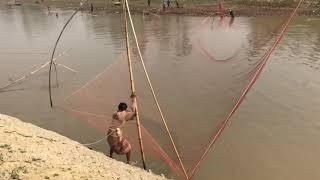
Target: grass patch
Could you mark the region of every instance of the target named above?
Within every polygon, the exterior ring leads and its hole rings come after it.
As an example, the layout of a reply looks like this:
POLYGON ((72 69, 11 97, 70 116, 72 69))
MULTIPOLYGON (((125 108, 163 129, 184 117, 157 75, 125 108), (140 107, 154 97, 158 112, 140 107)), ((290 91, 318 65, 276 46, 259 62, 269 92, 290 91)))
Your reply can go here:
POLYGON ((40 158, 34 158, 34 157, 30 160, 35 161, 40 161, 42 159, 40 158))
POLYGON ((10 178, 13 179, 19 179, 17 180, 22 179, 20 177, 20 173, 25 173, 23 174, 27 173, 27 171, 24 166, 19 166, 21 167, 17 167, 12 170, 10 174, 10 178))
POLYGON ((3 154, 1 152, 0 155, 0 166, 4 161, 3 154))
POLYGON ((1 146, 0 144, 0 148, 7 149, 11 149, 11 146, 7 144, 2 144, 1 146))

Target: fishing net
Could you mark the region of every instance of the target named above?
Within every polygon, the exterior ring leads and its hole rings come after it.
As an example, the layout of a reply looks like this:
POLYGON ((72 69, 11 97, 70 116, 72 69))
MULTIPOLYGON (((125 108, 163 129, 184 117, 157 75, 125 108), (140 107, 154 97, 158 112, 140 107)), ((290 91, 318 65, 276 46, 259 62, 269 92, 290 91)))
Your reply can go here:
MULTIPOLYGON (((160 18, 153 14, 145 17, 135 16, 134 20, 142 54, 153 85, 160 104, 188 176, 193 175, 195 167, 213 136, 220 128, 222 123, 226 118, 249 83, 262 62, 261 58, 275 38, 287 17, 279 18, 276 22, 272 17, 263 19, 269 23, 264 22, 260 19, 219 17, 211 17, 205 18, 174 16, 164 16, 160 18)), ((116 47, 117 52, 107 52, 112 54, 113 60, 103 63, 102 54, 98 55, 99 60, 93 61, 96 67, 94 71, 89 56, 83 53, 89 60, 85 61, 80 55, 72 54, 77 57, 66 65, 77 68, 79 75, 76 79, 67 75, 59 76, 68 78, 58 78, 63 82, 72 82, 72 86, 67 83, 63 83, 53 90, 55 103, 55 107, 59 108, 97 130, 102 134, 106 134, 112 120, 112 114, 117 110, 117 106, 121 101, 130 104, 130 85, 124 37, 124 32, 122 36, 113 37, 113 41, 122 41, 124 46, 116 47), (79 64, 85 67, 81 69, 79 64)), ((138 52, 130 31, 130 48, 133 61, 134 80, 136 85, 139 111, 141 116, 142 125, 141 129, 147 167, 155 171, 163 173, 170 177, 183 177, 183 171, 166 132, 156 106, 139 59, 138 52)), ((135 121, 129 121, 124 128, 125 136, 133 146, 133 159, 141 163, 137 129, 135 121)), ((108 29, 112 31, 123 31, 124 27, 118 23, 115 29, 108 29)), ((117 16, 113 21, 122 22, 123 17, 117 16)), ((106 139, 103 146, 107 147, 106 139)), ((98 23, 97 28, 102 27, 98 23)))
MULTIPOLYGON (((247 27, 241 18, 234 20, 228 17, 220 18, 207 18, 203 20, 195 18, 188 22, 182 17, 166 17, 162 18, 152 17, 135 18, 135 22, 143 56, 161 106, 188 175, 192 174, 194 168, 212 137, 219 129, 223 121, 231 111, 238 99, 258 68, 266 48, 272 41, 282 24, 282 20, 275 22, 270 20, 269 26, 259 29, 247 27), (152 32, 151 36, 161 38, 148 39, 146 33, 152 32)), ((105 70, 90 81, 84 86, 66 98, 62 106, 66 112, 71 113, 105 134, 110 125, 112 115, 117 109, 118 102, 125 102, 130 104, 130 84, 125 52, 123 53, 105 70)), ((178 159, 172 147, 149 88, 139 59, 138 52, 133 41, 130 42, 131 54, 134 61, 133 65, 134 77, 137 90, 139 111, 141 115, 142 125, 142 136, 148 168, 164 173, 171 177, 175 174, 183 178, 183 174, 178 159)), ((129 120, 124 129, 125 136, 133 146, 134 154, 134 159, 140 161, 139 148, 136 123, 129 120)))

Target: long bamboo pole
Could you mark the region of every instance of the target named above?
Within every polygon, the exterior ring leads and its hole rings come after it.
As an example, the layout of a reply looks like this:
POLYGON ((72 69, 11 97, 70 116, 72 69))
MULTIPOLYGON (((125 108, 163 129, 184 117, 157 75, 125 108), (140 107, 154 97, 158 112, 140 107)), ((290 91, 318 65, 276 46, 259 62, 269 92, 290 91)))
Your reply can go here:
POLYGON ((129 71, 130 81, 132 94, 134 95, 132 98, 132 103, 136 105, 136 110, 135 108, 136 114, 136 121, 138 133, 138 137, 140 148, 141 157, 143 165, 143 168, 146 170, 145 156, 144 151, 142 138, 141 129, 140 118, 139 111, 137 105, 137 98, 135 95, 135 87, 132 68, 132 63, 130 53, 128 31, 128 23, 126 12, 125 3, 127 2, 124 2, 123 5, 124 20, 125 26, 125 31, 126 37, 125 35, 126 40, 126 44, 127 56, 129 71))
POLYGON ((78 12, 80 10, 75 10, 74 12, 67 21, 63 27, 55 43, 51 56, 50 64, 49 69, 49 77, 48 81, 49 87, 49 94, 50 106, 53 107, 52 95, 51 86, 51 73, 52 65, 54 64, 55 68, 56 66, 53 61, 54 53, 55 55, 56 48, 61 37, 64 31, 69 23, 72 19, 78 12))
POLYGON ((170 139, 170 141, 176 154, 183 171, 186 180, 189 180, 189 178, 183 163, 180 155, 174 141, 169 128, 162 112, 161 108, 154 90, 149 76, 145 66, 143 58, 141 52, 134 26, 132 19, 131 14, 129 7, 128 0, 125 0, 125 4, 127 9, 130 22, 134 37, 136 45, 142 66, 149 86, 154 100, 160 115, 164 126, 165 126, 166 131, 170 139))

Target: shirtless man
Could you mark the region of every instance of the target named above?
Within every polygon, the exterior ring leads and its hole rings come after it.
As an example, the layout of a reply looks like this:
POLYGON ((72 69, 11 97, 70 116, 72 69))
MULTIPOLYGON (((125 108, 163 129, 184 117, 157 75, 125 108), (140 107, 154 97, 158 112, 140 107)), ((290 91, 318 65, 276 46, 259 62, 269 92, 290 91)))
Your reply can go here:
MULTIPOLYGON (((115 152, 116 154, 123 155, 125 154, 127 159, 127 163, 130 164, 134 164, 130 161, 131 153, 131 146, 128 140, 124 138, 122 130, 122 128, 127 121, 132 120, 133 120, 136 115, 136 104, 134 103, 130 109, 129 111, 127 108, 127 104, 125 103, 120 103, 118 106, 118 111, 113 114, 113 118, 111 126, 108 131, 108 136, 107 140, 110 147, 110 157, 113 158, 113 153, 115 152)), ((133 95, 130 97, 132 98, 135 96, 133 95)))

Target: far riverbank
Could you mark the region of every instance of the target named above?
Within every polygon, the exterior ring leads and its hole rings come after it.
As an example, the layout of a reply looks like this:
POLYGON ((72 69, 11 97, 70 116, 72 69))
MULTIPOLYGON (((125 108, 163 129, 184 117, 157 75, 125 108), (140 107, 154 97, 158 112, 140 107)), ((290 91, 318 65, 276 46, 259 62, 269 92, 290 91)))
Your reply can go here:
MULTIPOLYGON (((146 0, 133 0, 129 1, 132 13, 142 13, 149 14, 147 13, 162 14, 177 14, 199 16, 206 16, 211 15, 218 11, 218 5, 217 1, 209 2, 205 0, 193 1, 184 1, 184 3, 180 0, 179 7, 178 7, 174 0, 164 10, 163 8, 161 0, 151 0, 151 5, 149 8, 146 0)), ((223 4, 225 10, 232 9, 236 16, 273 16, 286 15, 290 13, 297 2, 291 0, 271 2, 257 1, 238 1, 235 0, 231 1, 226 1, 223 4)), ((18 2, 22 2, 22 6, 27 5, 41 6, 44 8, 50 7, 51 8, 61 8, 74 9, 80 7, 80 0, 21 0, 18 2)), ((90 4, 92 4, 94 11, 104 11, 112 13, 118 13, 122 11, 121 5, 115 5, 115 1, 107 0, 90 0, 90 3, 83 3, 83 10, 90 10, 90 4)), ((320 2, 310 0, 303 3, 297 14, 299 15, 316 16, 320 16, 320 2)), ((1 4, 5 5, 6 1, 1 4)))

